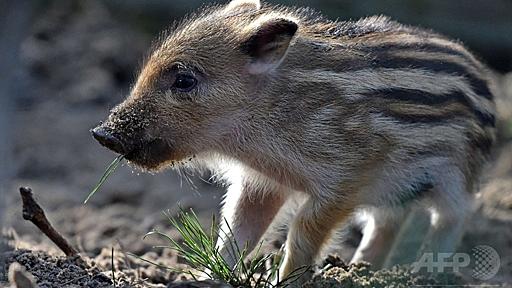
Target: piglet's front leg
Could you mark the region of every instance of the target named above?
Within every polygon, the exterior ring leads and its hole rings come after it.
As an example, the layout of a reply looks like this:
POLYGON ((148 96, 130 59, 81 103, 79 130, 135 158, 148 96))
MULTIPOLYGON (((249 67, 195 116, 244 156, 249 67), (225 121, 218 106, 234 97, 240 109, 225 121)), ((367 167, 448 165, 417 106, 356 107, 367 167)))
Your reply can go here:
POLYGON ((225 200, 220 221, 220 225, 219 238, 216 246, 220 248, 221 254, 231 267, 235 265, 240 256, 232 244, 236 242, 241 252, 244 248, 248 254, 256 247, 263 235, 286 200, 286 196, 277 189, 270 191, 261 191, 261 189, 244 183, 232 184, 229 188, 225 200))
POLYGON ((293 285, 292 287, 298 287, 310 277, 309 269, 314 262, 320 251, 323 245, 330 237, 334 228, 340 223, 344 222, 351 215, 354 210, 354 204, 347 201, 342 201, 335 199, 317 199, 312 197, 303 204, 289 230, 285 248, 285 255, 282 266, 280 268, 280 279, 284 279, 295 274, 301 275, 293 285))

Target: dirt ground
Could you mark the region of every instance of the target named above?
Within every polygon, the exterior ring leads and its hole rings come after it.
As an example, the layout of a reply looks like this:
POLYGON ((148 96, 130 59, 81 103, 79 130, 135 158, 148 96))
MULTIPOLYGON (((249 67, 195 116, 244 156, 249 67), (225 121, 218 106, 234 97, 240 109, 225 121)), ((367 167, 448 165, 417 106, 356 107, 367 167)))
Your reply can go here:
MULTIPOLYGON (((171 251, 151 247, 162 243, 155 239, 141 240, 144 234, 155 228, 177 237, 176 233, 165 220, 161 212, 168 209, 174 215, 179 204, 185 208, 193 208, 206 226, 220 207, 222 189, 203 179, 206 175, 178 175, 171 171, 155 175, 141 174, 127 166, 120 167, 88 204, 83 206, 83 201, 114 155, 102 148, 91 138, 88 130, 104 119, 111 107, 122 100, 127 92, 142 58, 151 45, 151 38, 145 33, 113 19, 106 8, 94 1, 88 1, 79 7, 60 4, 45 12, 35 23, 29 36, 23 42, 21 54, 27 79, 23 89, 27 92, 16 99, 12 142, 14 163, 10 167, 14 176, 7 186, 5 211, 0 211, 3 227, 0 252, 5 251, 0 259, 0 286, 9 285, 7 277, 9 265, 14 262, 20 263, 19 271, 28 270, 40 287, 113 287, 115 278, 115 287, 165 287, 184 278, 176 273, 160 269, 128 255, 133 253, 167 266, 184 267, 181 259, 171 251), (68 259, 30 223, 21 218, 21 200, 18 193, 18 186, 30 186, 53 224, 87 259, 87 265, 68 259)), ((512 288, 512 73, 507 76, 497 76, 504 94, 500 96, 500 138, 494 161, 487 170, 472 218, 469 223, 460 250, 469 253, 476 245, 487 245, 493 247, 501 257, 501 266, 497 275, 484 283, 512 288)), ((400 268, 383 271, 373 271, 366 265, 347 266, 337 258, 331 256, 322 264, 323 269, 306 287, 396 287, 483 284, 469 277, 460 276, 442 279, 413 274, 400 268)), ((16 278, 12 271, 11 282, 16 278)), ((202 287, 212 287, 211 283, 202 287)))

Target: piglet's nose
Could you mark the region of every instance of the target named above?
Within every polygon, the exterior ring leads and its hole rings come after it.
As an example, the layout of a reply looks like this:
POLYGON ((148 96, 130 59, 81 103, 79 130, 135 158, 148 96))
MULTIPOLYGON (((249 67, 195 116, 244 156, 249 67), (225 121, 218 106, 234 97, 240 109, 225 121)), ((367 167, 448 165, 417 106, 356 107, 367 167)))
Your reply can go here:
POLYGON ((91 132, 94 138, 102 145, 113 151, 124 155, 128 153, 129 152, 120 140, 109 132, 108 130, 101 126, 99 126, 91 130, 91 132))

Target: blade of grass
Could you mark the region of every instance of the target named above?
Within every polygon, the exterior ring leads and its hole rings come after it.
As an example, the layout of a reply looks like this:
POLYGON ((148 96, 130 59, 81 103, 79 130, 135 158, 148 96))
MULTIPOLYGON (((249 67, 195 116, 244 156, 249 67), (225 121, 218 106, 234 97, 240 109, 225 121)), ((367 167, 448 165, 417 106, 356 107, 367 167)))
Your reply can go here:
POLYGON ((113 172, 114 172, 124 158, 124 155, 119 155, 112 161, 98 182, 93 189, 88 195, 86 199, 84 200, 83 204, 86 204, 89 200, 99 189, 113 172))

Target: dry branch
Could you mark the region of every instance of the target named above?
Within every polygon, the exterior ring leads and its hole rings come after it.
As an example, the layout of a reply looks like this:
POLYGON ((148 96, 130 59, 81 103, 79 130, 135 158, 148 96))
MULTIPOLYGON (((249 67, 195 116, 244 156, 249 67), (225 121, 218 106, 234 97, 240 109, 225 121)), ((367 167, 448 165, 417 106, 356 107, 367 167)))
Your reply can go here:
POLYGON ((62 235, 54 229, 46 217, 44 212, 38 203, 34 200, 32 190, 27 187, 20 187, 19 190, 22 198, 23 206, 23 219, 30 221, 63 251, 68 257, 72 257, 79 256, 78 251, 72 247, 62 235))

